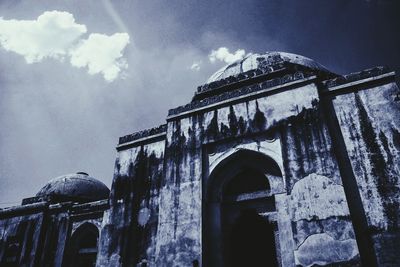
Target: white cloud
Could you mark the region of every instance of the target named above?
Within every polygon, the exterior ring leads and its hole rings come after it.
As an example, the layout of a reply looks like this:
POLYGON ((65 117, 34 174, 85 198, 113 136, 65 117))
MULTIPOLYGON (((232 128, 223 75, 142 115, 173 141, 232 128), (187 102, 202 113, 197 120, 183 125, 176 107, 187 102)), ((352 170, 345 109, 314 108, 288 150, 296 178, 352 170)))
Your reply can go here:
POLYGON ((199 62, 193 62, 193 63, 190 68, 191 70, 195 71, 199 71, 201 67, 200 68, 201 61, 197 61, 199 62))
POLYGON ((5 50, 14 52, 23 56, 28 63, 38 62, 47 57, 62 59, 67 53, 68 48, 82 36, 87 30, 85 25, 75 23, 73 15, 67 12, 51 11, 46 11, 35 20, 5 20, 0 17, 0 44, 5 50))
POLYGON ((102 73, 104 77, 107 81, 112 81, 117 78, 122 69, 126 69, 128 65, 122 55, 123 50, 129 42, 129 35, 126 33, 116 33, 110 36, 95 33, 89 35, 88 39, 84 40, 74 49, 70 51, 71 58, 70 62, 74 66, 79 68, 87 66, 89 74, 93 74, 102 73))
POLYGON ((6 20, 0 17, 0 46, 7 51, 13 52, 23 56, 28 64, 36 63, 48 58, 52 58, 62 62, 68 57, 72 66, 80 68, 87 67, 89 74, 103 74, 105 80, 112 81, 117 78, 122 69, 126 69, 128 65, 122 55, 123 51, 129 42, 129 35, 126 33, 116 33, 110 36, 96 33, 90 34, 88 38, 84 40, 83 35, 87 33, 87 29, 85 25, 76 23, 73 15, 67 12, 53 11, 46 11, 35 20, 6 20))
POLYGON ((217 60, 219 60, 229 64, 233 63, 244 58, 245 54, 245 50, 243 49, 239 49, 235 52, 234 53, 230 53, 228 48, 224 47, 221 47, 216 50, 212 50, 210 54, 209 55, 209 60, 213 63, 217 60))

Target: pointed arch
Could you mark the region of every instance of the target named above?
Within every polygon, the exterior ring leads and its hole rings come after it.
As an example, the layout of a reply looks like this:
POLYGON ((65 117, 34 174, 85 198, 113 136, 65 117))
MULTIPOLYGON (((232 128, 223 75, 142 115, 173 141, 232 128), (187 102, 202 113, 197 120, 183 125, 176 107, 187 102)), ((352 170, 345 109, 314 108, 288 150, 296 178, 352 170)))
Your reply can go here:
MULTIPOLYGON (((240 149, 221 160, 208 176, 203 187, 203 205, 204 209, 203 224, 203 260, 205 266, 227 266, 231 264, 232 249, 229 246, 229 241, 236 230, 235 226, 240 214, 249 210, 255 214, 261 213, 268 214, 276 213, 274 195, 285 191, 282 172, 277 162, 270 157, 260 152, 247 149, 240 149)), ((271 233, 269 241, 275 249, 275 243, 273 231, 271 233)), ((270 223, 267 217, 258 217, 262 220, 265 220, 265 226, 270 223)), ((276 229, 276 223, 268 229, 276 229)))
POLYGON ((76 229, 73 233, 68 243, 68 248, 65 259, 65 266, 87 267, 91 266, 95 266, 97 254, 98 247, 99 231, 96 225, 88 222, 85 222, 76 229))
POLYGON ((274 159, 260 152, 247 149, 240 149, 221 160, 208 176, 206 187, 203 193, 203 198, 207 199, 208 202, 215 202, 220 200, 224 186, 227 183, 245 169, 255 171, 264 174, 269 184, 271 192, 276 193, 284 192, 284 184, 283 175, 280 167, 274 159))

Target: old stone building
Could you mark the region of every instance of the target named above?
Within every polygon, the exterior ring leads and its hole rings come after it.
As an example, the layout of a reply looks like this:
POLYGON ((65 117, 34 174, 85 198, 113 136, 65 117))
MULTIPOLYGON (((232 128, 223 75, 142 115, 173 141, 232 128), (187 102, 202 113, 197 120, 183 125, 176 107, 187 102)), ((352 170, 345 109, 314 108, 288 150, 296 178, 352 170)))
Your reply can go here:
POLYGON ((400 248, 399 185, 400 169, 400 91, 395 82, 395 73, 382 66, 347 75, 337 75, 314 61, 299 55, 279 52, 261 54, 253 54, 213 74, 205 85, 200 86, 189 104, 169 110, 165 125, 120 137, 111 193, 102 183, 82 173, 55 178, 42 188, 36 197, 24 200, 21 206, 0 210, 0 266, 280 266, 400 266, 398 254, 400 248))

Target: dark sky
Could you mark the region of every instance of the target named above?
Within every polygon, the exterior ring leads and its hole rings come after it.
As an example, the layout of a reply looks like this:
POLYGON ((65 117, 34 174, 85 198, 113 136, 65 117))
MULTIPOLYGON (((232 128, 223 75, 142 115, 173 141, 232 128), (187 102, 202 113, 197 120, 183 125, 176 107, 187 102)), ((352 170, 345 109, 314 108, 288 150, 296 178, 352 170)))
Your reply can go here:
POLYGON ((1 0, 0 5, 0 16, 5 20, 33 20, 46 11, 67 11, 73 15, 77 23, 86 25, 89 33, 113 34, 117 32, 127 32, 131 40, 122 53, 129 66, 123 76, 111 82, 105 81, 101 75, 89 75, 86 70, 73 67, 68 63, 53 59, 47 59, 28 65, 23 56, 0 48, 0 207, 15 204, 23 198, 33 196, 51 178, 68 173, 85 171, 111 186, 118 137, 132 132, 164 123, 168 109, 189 102, 197 86, 205 82, 210 75, 225 64, 223 62, 211 63, 208 59, 210 51, 226 46, 232 52, 243 48, 246 52, 285 51, 303 55, 313 59, 335 72, 343 74, 385 64, 400 73, 400 2, 393 0, 298 0, 198 1, 188 0, 110 1, 106 0, 34 1, 1 0), (189 69, 194 62, 199 63, 200 70, 196 71, 189 69))

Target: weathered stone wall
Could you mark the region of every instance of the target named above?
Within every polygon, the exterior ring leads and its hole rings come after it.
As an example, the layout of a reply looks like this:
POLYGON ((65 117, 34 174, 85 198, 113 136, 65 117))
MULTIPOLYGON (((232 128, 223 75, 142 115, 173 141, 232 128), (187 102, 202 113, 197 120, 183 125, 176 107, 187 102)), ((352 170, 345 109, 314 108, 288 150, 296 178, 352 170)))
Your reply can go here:
POLYGON ((41 246, 42 252, 39 264, 39 266, 49 266, 61 267, 63 262, 64 256, 64 251, 68 238, 68 229, 70 222, 69 215, 67 211, 63 211, 52 214, 48 214, 44 218, 44 226, 42 232, 41 246))
POLYGON ((39 241, 43 220, 43 213, 37 213, 35 214, 18 216, 6 218, 0 220, 0 265, 5 265, 7 261, 8 256, 10 252, 10 247, 15 245, 15 254, 18 258, 14 259, 18 266, 35 266, 35 262, 41 256, 37 252, 40 246, 39 241))
POLYGON ((100 238, 99 250, 97 260, 97 266, 134 266, 139 263, 147 263, 148 266, 154 266, 158 224, 159 196, 163 173, 163 162, 165 141, 154 142, 154 143, 136 146, 120 151, 117 158, 110 200, 110 209, 105 212, 103 222, 100 238))
POLYGON ((337 96, 333 101, 346 146, 357 182, 370 229, 372 234, 379 264, 383 266, 400 266, 400 260, 393 248, 399 248, 400 232, 399 234, 400 220, 399 210, 400 204, 400 123, 400 91, 395 83, 390 83, 372 88, 364 88, 358 92, 337 96))
MULTIPOLYGON (((202 263, 203 252, 202 243, 204 195, 210 173, 225 158, 242 149, 256 151, 273 159, 280 166, 283 177, 283 190, 275 192, 276 217, 279 233, 279 257, 284 266, 342 265, 360 266, 360 258, 342 180, 327 123, 320 101, 320 92, 311 77, 288 88, 279 88, 279 92, 263 91, 263 83, 257 84, 257 90, 248 95, 230 93, 229 97, 205 106, 201 104, 179 108, 170 113, 167 125, 145 132, 124 137, 117 159, 110 203, 111 209, 105 213, 100 238, 97 266, 129 266, 145 263, 149 266, 191 266, 202 263), (148 136, 158 137, 151 141, 148 136)), ((353 168, 373 235, 379 263, 385 266, 394 266, 399 263, 393 258, 393 247, 398 247, 399 206, 400 118, 395 115, 399 113, 399 92, 395 84, 387 84, 376 90, 370 89, 335 97, 333 102, 347 149, 353 168)))
MULTIPOLYGON (((282 201, 288 207, 280 207, 289 209, 295 246, 295 261, 297 265, 307 266, 352 261, 357 265, 358 251, 340 176, 335 158, 333 154, 328 131, 320 111, 316 85, 311 84, 306 86, 255 99, 249 99, 230 105, 218 107, 213 110, 194 113, 187 117, 173 119, 168 123, 165 172, 165 178, 160 198, 160 223, 157 240, 157 264, 176 266, 189 266, 195 261, 201 259, 202 201, 202 178, 207 179, 209 167, 203 158, 204 146, 210 146, 214 143, 232 142, 237 144, 252 143, 260 147, 255 137, 279 138, 282 148, 282 161, 288 201, 282 201)), ((285 232, 289 229, 279 229, 285 232)))
POLYGON ((165 176, 162 182, 162 188, 160 194, 160 207, 159 226, 157 240, 157 257, 156 266, 192 266, 193 261, 201 261, 201 181, 202 173, 201 169, 202 165, 201 158, 202 126, 202 117, 194 116, 180 120, 169 122, 167 127, 167 142, 165 158, 165 176))
POLYGON ((289 196, 289 207, 291 216, 293 235, 295 243, 295 264, 302 266, 323 265, 348 262, 356 265, 359 261, 356 241, 337 161, 332 148, 332 143, 325 119, 321 111, 320 103, 316 99, 312 108, 304 109, 296 116, 290 117, 281 123, 280 130, 284 168, 287 192, 289 196))

